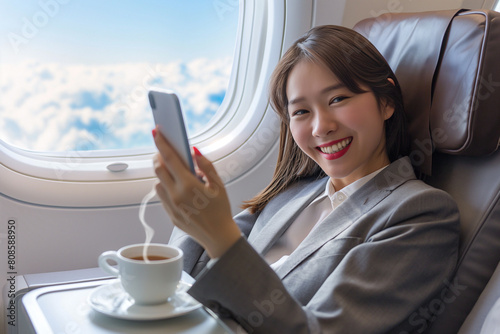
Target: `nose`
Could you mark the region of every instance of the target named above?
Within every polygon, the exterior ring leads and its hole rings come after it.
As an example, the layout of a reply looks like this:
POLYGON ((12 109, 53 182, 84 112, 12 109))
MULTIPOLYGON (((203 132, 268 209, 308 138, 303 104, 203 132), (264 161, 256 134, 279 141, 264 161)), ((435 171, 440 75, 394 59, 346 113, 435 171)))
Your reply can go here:
POLYGON ((336 131, 338 129, 338 125, 337 121, 334 116, 329 110, 319 109, 315 113, 312 130, 312 135, 316 137, 323 137, 328 135, 332 132, 336 131))

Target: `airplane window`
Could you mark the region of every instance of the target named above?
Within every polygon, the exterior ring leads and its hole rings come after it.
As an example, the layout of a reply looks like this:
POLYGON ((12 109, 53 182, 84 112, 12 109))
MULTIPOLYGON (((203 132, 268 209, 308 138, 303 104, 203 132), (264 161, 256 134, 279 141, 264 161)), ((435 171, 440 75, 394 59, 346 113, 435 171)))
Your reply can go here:
POLYGON ((239 0, 206 0, 172 1, 154 0, 146 2, 127 0, 26 0, 22 1, 0 1, 0 34, 5 37, 0 40, 0 139, 14 146, 33 151, 51 151, 55 152, 126 149, 152 146, 151 130, 154 126, 146 93, 151 86, 175 90, 181 98, 190 135, 202 132, 204 127, 216 113, 225 96, 231 72, 239 15, 239 0))
POLYGON ((497 1, 493 9, 494 10, 498 12, 500 12, 500 1, 497 1))

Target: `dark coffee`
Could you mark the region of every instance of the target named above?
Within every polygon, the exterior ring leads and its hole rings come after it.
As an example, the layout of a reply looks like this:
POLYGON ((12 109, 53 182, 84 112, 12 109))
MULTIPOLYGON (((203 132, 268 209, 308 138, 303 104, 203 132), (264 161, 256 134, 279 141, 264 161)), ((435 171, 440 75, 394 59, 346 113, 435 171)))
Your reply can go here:
MULTIPOLYGON (((156 255, 148 255, 147 258, 150 261, 157 261, 166 260, 170 258, 168 257, 156 255)), ((141 255, 141 256, 131 257, 129 258, 133 260, 144 261, 144 257, 141 255)))

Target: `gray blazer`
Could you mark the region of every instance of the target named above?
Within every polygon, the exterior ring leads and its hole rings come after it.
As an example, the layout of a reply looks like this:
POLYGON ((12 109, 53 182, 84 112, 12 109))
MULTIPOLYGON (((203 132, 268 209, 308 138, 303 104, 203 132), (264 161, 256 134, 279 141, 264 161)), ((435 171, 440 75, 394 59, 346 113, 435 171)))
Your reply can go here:
POLYGON ((305 207, 319 194, 324 191, 328 178, 298 182, 276 197, 260 213, 250 214, 245 211, 234 217, 244 236, 209 269, 205 267, 209 259, 200 246, 184 233, 175 229, 170 242, 180 247, 185 251, 185 271, 196 277, 196 282, 188 292, 203 304, 224 316, 231 316, 250 333, 402 333, 425 330, 427 320, 432 319, 432 310, 437 313, 435 299, 444 294, 457 261, 459 213, 455 203, 447 193, 429 186, 416 178, 408 158, 402 158, 391 164, 346 200, 312 231, 276 272, 269 267, 262 257, 305 207))

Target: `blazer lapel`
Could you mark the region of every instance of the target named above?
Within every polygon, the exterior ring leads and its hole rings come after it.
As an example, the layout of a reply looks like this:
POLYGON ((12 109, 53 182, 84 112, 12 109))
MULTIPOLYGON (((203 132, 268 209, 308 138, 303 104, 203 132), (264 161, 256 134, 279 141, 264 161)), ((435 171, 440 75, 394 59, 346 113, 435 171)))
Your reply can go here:
POLYGON ((255 227, 261 227, 252 231, 248 238, 248 242, 261 254, 265 254, 290 225, 301 211, 321 193, 324 191, 326 182, 330 178, 326 177, 319 180, 311 181, 305 186, 301 188, 299 192, 290 194, 284 193, 268 204, 255 223, 255 227), (266 214, 269 212, 276 212, 273 214, 266 214))
POLYGON ((392 192, 396 188, 403 183, 410 179, 415 178, 411 164, 406 158, 402 158, 390 165, 357 191, 328 216, 317 226, 310 233, 293 253, 289 257, 276 271, 279 277, 283 279, 286 275, 308 257, 327 242, 335 238, 341 233, 369 211, 392 192))

